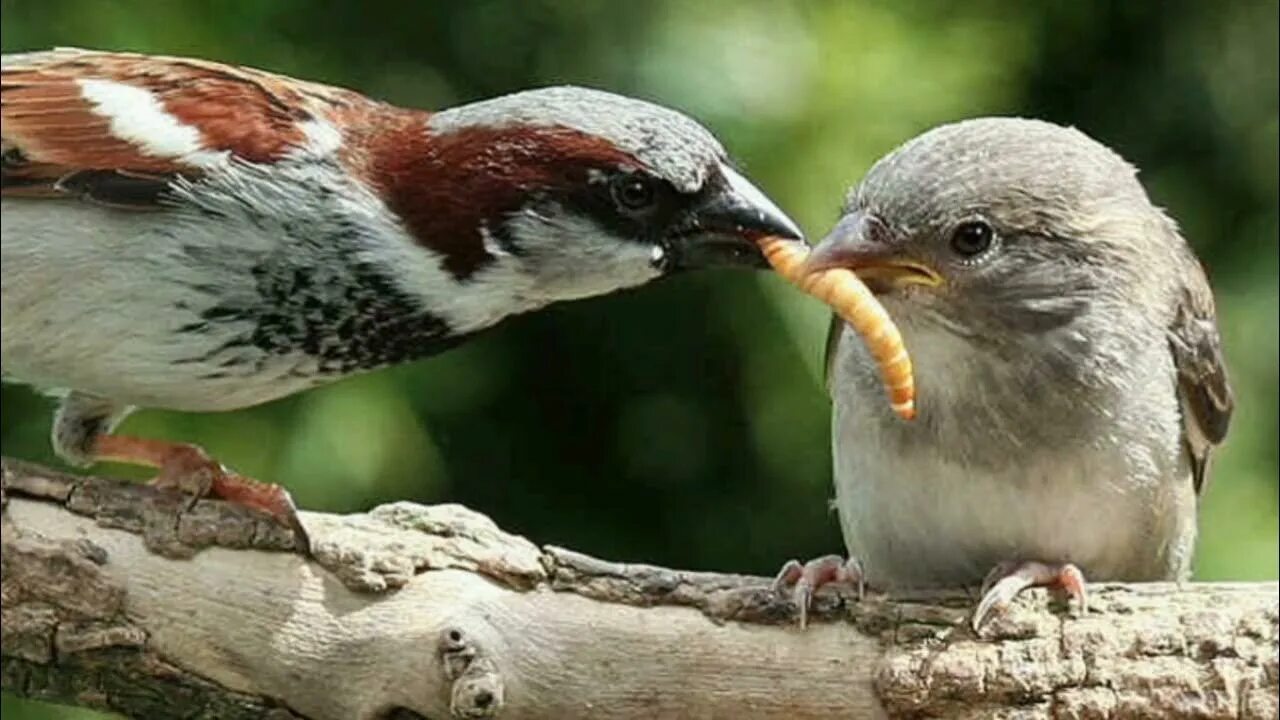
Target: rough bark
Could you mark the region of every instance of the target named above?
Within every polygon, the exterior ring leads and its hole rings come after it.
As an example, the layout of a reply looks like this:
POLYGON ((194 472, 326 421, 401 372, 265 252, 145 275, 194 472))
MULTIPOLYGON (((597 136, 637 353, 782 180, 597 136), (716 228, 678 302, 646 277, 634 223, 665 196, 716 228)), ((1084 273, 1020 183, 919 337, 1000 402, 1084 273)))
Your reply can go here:
POLYGON ((312 558, 291 552, 289 535, 267 519, 215 501, 192 502, 151 488, 103 479, 73 477, 8 459, 3 466, 3 687, 20 695, 94 707, 142 718, 724 718, 930 717, 1077 718, 1277 718, 1278 585, 1096 585, 1087 616, 1037 592, 1028 593, 977 637, 966 627, 967 596, 869 597, 860 602, 834 593, 820 595, 814 624, 802 632, 789 599, 772 594, 763 578, 611 563, 504 533, 487 518, 459 506, 388 505, 359 516, 303 515, 314 541, 312 558))

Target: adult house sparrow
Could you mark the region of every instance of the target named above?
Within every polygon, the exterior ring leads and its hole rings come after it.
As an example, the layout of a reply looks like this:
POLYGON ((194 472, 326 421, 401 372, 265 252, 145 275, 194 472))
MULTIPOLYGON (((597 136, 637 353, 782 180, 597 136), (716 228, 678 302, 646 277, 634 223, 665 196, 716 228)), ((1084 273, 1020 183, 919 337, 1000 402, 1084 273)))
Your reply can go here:
POLYGON ((110 434, 134 407, 216 412, 251 406, 358 373, 436 354, 514 314, 645 283, 677 270, 716 264, 763 265, 752 238, 764 233, 800 237, 796 225, 730 165, 719 142, 701 125, 674 110, 600 91, 571 87, 537 89, 433 113, 396 107, 341 89, 201 60, 75 50, 56 50, 3 57, 2 361, 5 377, 63 394, 51 435, 57 453, 75 465, 107 460, 156 466, 160 485, 176 485, 265 509, 289 523, 305 542, 290 496, 279 486, 260 484, 227 471, 194 446, 110 434))
POLYGON ((833 324, 827 352, 828 388, 832 398, 835 499, 850 561, 829 556, 802 566, 792 560, 779 576, 779 585, 794 583, 802 610, 815 586, 834 580, 855 580, 886 589, 961 586, 986 580, 973 620, 975 628, 1029 585, 1058 585, 1085 602, 1084 579, 1127 581, 1184 580, 1190 575, 1199 494, 1206 484, 1210 452, 1225 436, 1234 404, 1223 364, 1211 290, 1199 263, 1171 220, 1150 202, 1131 164, 1081 132, 1038 121, 992 117, 943 126, 914 139, 878 162, 847 199, 841 220, 810 256, 811 268, 850 267, 870 284, 900 326, 917 368, 918 418, 904 423, 885 404, 880 379, 861 342, 839 322, 833 324))

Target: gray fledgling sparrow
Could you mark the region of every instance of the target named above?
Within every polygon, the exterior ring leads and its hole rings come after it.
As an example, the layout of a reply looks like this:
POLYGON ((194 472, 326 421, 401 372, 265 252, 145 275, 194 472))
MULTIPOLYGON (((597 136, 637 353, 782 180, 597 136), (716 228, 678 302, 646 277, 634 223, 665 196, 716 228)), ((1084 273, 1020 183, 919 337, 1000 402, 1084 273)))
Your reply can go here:
POLYGON ((778 583, 794 583, 802 609, 815 585, 834 580, 854 580, 885 589, 960 586, 986 581, 973 620, 975 628, 1028 585, 1058 585, 1085 602, 1084 580, 1145 581, 1188 579, 1196 531, 1197 502, 1207 480, 1211 450, 1225 437, 1234 404, 1224 368, 1211 291, 1200 265, 1170 218, 1150 202, 1131 164, 1081 132, 1039 121, 990 117, 947 125, 922 134, 879 161, 849 196, 838 224, 811 254, 811 267, 851 267, 875 290, 901 329, 916 366, 919 415, 905 423, 884 402, 880 378, 856 335, 836 321, 827 344, 828 389, 832 398, 835 501, 851 562, 829 556, 805 566, 789 562, 778 583))
POLYGON ((266 509, 284 520, 306 541, 288 492, 228 472, 193 446, 111 434, 114 427, 134 406, 204 412, 248 407, 349 376, 442 352, 508 317, 560 302, 638 286, 680 270, 722 263, 763 267, 757 235, 801 236, 795 224, 731 165, 720 143, 700 124, 674 110, 605 92, 573 87, 535 89, 432 113, 389 105, 348 90, 204 60, 59 49, 3 57, 2 363, 5 377, 62 394, 51 437, 57 454, 78 465, 107 459, 159 467, 158 481, 266 509))

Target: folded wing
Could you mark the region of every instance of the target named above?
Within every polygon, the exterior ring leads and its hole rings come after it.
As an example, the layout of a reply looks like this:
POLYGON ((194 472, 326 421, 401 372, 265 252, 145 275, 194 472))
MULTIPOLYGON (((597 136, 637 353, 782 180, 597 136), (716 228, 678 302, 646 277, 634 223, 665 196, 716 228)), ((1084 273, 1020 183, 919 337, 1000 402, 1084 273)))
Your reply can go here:
POLYGON ((368 113, 377 104, 355 92, 301 81, 261 71, 198 60, 64 49, 54 51, 5 55, 0 73, 0 112, 3 140, 2 192, 5 196, 76 197, 138 209, 156 206, 166 186, 179 176, 196 176, 236 159, 260 164, 280 161, 295 153, 335 153, 342 141, 339 129, 352 114, 368 113))

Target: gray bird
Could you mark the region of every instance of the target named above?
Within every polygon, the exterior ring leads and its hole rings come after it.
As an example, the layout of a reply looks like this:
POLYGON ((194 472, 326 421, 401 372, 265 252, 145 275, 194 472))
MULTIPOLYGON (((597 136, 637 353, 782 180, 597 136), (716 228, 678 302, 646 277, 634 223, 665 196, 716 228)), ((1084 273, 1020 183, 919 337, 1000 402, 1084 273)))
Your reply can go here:
POLYGON ((1211 452, 1225 437, 1233 407, 1210 288, 1198 261, 1170 218, 1150 202, 1130 163, 1080 131, 1030 119, 987 118, 945 125, 915 138, 879 161, 848 197, 838 224, 814 250, 810 267, 850 267, 869 283, 900 327, 916 365, 919 416, 908 423, 891 412, 875 367, 857 336, 836 320, 827 343, 828 387, 832 400, 835 501, 851 561, 829 556, 802 566, 792 560, 779 576, 779 584, 794 584, 802 610, 815 586, 834 580, 854 580, 887 590, 984 584, 973 627, 1031 585, 1060 586, 1085 603, 1084 579, 1121 581, 1185 580, 1190 575, 1199 494, 1205 489, 1211 452))

